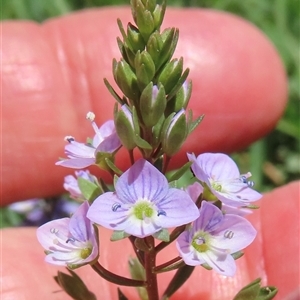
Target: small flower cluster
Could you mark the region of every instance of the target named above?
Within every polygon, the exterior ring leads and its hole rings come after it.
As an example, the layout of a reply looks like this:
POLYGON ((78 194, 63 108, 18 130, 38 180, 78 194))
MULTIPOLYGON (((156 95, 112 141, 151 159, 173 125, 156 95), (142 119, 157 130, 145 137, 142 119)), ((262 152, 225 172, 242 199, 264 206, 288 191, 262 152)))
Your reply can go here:
MULTIPOLYGON (((183 59, 172 59, 178 38, 178 29, 170 28, 160 32, 166 4, 158 5, 155 0, 133 0, 131 4, 133 18, 136 25, 129 23, 126 32, 120 20, 118 23, 123 40, 117 39, 122 56, 121 61, 113 60, 113 76, 122 95, 118 94, 105 78, 105 83, 108 89, 117 102, 114 111, 114 119, 106 122, 100 127, 95 124, 95 113, 89 112, 86 117, 91 123, 96 135, 85 143, 77 142, 71 135, 64 138, 68 143, 65 147, 66 159, 61 159, 56 165, 80 170, 75 171, 75 177, 70 175, 65 178, 64 187, 70 193, 70 197, 82 203, 71 217, 48 222, 39 228, 37 232, 38 239, 46 251, 46 261, 53 264, 66 266, 73 269, 89 263, 102 278, 118 284, 145 288, 149 300, 158 299, 157 273, 178 269, 176 278, 166 290, 163 299, 168 299, 182 283, 178 278, 187 278, 182 267, 200 265, 226 276, 233 276, 236 271, 235 259, 241 256, 241 251, 253 241, 256 235, 256 230, 244 217, 251 212, 251 204, 262 196, 253 189, 253 182, 248 180, 252 173, 241 174, 233 160, 225 154, 213 153, 200 154, 197 158, 194 154, 186 154, 189 161, 170 177, 167 173, 169 162, 192 132, 201 123, 202 115, 193 121, 192 111, 186 111, 191 94, 192 84, 186 79, 190 70, 183 68, 183 59), (98 261, 99 247, 97 224, 113 231, 111 241, 127 238, 132 243, 138 262, 133 268, 142 268, 142 272, 133 269, 133 273, 146 274, 139 278, 129 279, 107 271, 98 261), (179 256, 157 267, 155 258, 158 252, 175 241, 179 256), (83 168, 95 165, 108 172, 112 176, 113 186, 106 185, 103 180, 97 178, 83 168), (121 147, 128 151, 130 167, 123 172, 115 165, 115 157, 121 147), (193 173, 192 184, 184 187, 177 187, 178 180, 190 167, 193 173)), ((68 284, 61 283, 61 287, 72 286, 68 281, 68 284)))

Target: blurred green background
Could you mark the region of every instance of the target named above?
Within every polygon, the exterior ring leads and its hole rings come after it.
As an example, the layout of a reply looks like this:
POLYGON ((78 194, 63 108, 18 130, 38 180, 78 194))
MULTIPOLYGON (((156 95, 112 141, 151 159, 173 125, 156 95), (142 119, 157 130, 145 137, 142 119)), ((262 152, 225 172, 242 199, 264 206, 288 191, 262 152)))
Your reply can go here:
MULTIPOLYGON (((300 47, 300 5, 298 0, 172 0, 168 0, 168 6, 191 7, 204 7, 227 11, 238 15, 252 22, 264 32, 273 42, 277 48, 286 67, 289 83, 289 102, 284 115, 275 128, 269 135, 254 144, 244 151, 231 155, 239 165, 242 172, 251 170, 256 189, 260 191, 266 191, 287 183, 300 177, 300 76, 299 69, 300 47)), ((129 4, 129 0, 2 0, 1 11, 1 19, 30 19, 40 22, 50 17, 66 14, 72 11, 86 8, 115 5, 124 5, 129 4)), ((18 225, 25 217, 8 209, 4 208, 0 212, 1 227, 18 225)), ((52 203, 54 199, 46 199, 47 203, 52 203)))

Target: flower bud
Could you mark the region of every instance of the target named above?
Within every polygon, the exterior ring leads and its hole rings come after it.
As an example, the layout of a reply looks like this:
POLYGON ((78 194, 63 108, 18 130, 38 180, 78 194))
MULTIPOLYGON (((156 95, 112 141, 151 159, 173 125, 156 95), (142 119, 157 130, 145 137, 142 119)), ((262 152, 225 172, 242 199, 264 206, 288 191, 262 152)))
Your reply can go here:
POLYGON ((152 32, 155 30, 155 26, 154 22, 153 17, 150 10, 147 9, 141 0, 136 0, 132 1, 132 12, 134 20, 135 21, 138 28, 145 41, 147 41, 152 32))
POLYGON ((155 66, 150 54, 145 51, 141 52, 141 53, 138 51, 135 58, 135 66, 137 77, 138 83, 140 87, 141 91, 142 90, 150 83, 153 78, 155 74, 155 66))
POLYGON ((163 86, 158 87, 151 82, 147 85, 147 86, 143 91, 140 98, 140 110, 144 124, 148 127, 151 127, 155 125, 159 120, 163 114, 165 110, 166 106, 166 97, 165 93, 164 88, 163 86))
POLYGON ((127 105, 123 105, 119 111, 118 112, 115 108, 114 118, 116 131, 121 141, 123 146, 129 150, 132 150, 136 145, 134 141, 134 137, 135 133, 132 114, 130 110, 127 105))
POLYGON ((181 57, 178 61, 178 59, 174 59, 165 66, 158 78, 158 82, 159 82, 164 86, 166 94, 168 94, 177 83, 181 76, 183 68, 183 60, 181 57))
POLYGON ((159 29, 162 23, 164 16, 166 8, 166 2, 165 2, 161 5, 156 5, 154 11, 152 13, 153 18, 155 27, 157 29, 159 29))
POLYGON ((138 100, 140 95, 139 96, 139 91, 137 83, 137 79, 136 76, 127 62, 122 59, 122 60, 118 62, 114 59, 113 62, 113 72, 114 78, 119 87, 122 91, 124 95, 133 100, 138 100))
POLYGON ((166 155, 170 157, 174 155, 175 153, 179 151, 187 136, 187 129, 188 129, 186 117, 184 109, 181 109, 178 113, 170 115, 166 120, 163 126, 162 133, 162 148, 166 155))
POLYGON ((129 23, 127 27, 127 38, 133 51, 135 52, 144 50, 145 46, 145 43, 143 38, 137 27, 136 28, 133 24, 129 23))
POLYGON ((161 55, 161 53, 160 53, 163 46, 163 41, 161 36, 159 32, 157 31, 155 31, 155 32, 151 34, 147 43, 147 51, 150 55, 155 64, 157 70, 158 68, 158 63, 160 59, 161 55))
POLYGON ((166 113, 167 116, 174 112, 178 112, 179 110, 183 108, 186 109, 191 95, 192 87, 192 83, 190 80, 189 82, 185 81, 182 86, 176 94, 176 95, 169 100, 167 104, 166 113))

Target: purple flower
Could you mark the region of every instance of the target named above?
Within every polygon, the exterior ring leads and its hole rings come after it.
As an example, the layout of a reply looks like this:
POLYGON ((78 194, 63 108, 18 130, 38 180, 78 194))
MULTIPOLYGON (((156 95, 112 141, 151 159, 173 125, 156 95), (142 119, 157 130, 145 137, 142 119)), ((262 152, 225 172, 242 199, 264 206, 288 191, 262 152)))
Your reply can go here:
POLYGON ((118 179, 115 188, 116 192, 108 192, 99 196, 93 203, 88 212, 87 217, 93 221, 107 228, 119 231, 123 231, 128 234, 138 237, 145 237, 154 234, 162 229, 174 227, 189 223, 194 220, 199 216, 199 212, 193 201, 185 191, 174 188, 169 188, 168 182, 164 175, 160 172, 152 165, 144 159, 140 159, 118 179))
POLYGON ((197 158, 194 154, 187 154, 189 159, 193 163, 191 167, 195 175, 202 183, 206 185, 214 196, 225 204, 231 206, 247 206, 251 202, 259 200, 263 195, 250 188, 255 184, 251 181, 246 181, 252 174, 249 172, 241 175, 234 161, 227 155, 220 153, 213 154, 213 153, 200 154, 197 158))
POLYGON ((82 178, 91 182, 96 182, 96 180, 95 176, 91 175, 89 171, 79 170, 80 171, 75 171, 76 179, 73 175, 69 175, 64 178, 64 188, 69 192, 71 197, 78 200, 86 200, 83 196, 81 191, 79 187, 77 178, 82 178))
POLYGON ((220 274, 227 276, 234 276, 236 269, 236 265, 234 259, 230 254, 240 251, 249 245, 254 239, 256 235, 256 231, 249 221, 237 215, 223 214, 221 210, 214 205, 203 200, 200 210, 200 216, 193 224, 191 228, 182 233, 177 239, 176 244, 178 250, 185 263, 192 266, 200 265, 205 263, 220 274))
MULTIPOLYGON (((223 203, 222 204, 222 212, 225 214, 234 214, 242 216, 244 216, 248 215, 252 213, 252 210, 244 207, 235 207, 227 205, 223 203)), ((196 182, 191 185, 189 185, 186 189, 187 192, 195 203, 200 195, 201 194, 202 194, 204 190, 201 184, 197 182, 196 182)), ((204 198, 203 200, 208 200, 204 198)))
POLYGON ((88 202, 83 202, 78 208, 71 218, 64 218, 48 222, 37 229, 37 239, 46 251, 47 255, 45 259, 46 262, 56 265, 66 266, 70 268, 74 268, 91 262, 98 258, 98 245, 95 230, 92 223, 86 216, 89 206, 88 202))
POLYGON ((99 129, 94 121, 95 114, 89 112, 87 115, 87 119, 89 119, 96 134, 95 135, 91 142, 87 144, 83 143, 76 142, 74 138, 70 136, 65 137, 65 140, 69 142, 69 144, 65 146, 65 153, 68 157, 68 159, 64 159, 57 162, 56 165, 60 165, 66 167, 77 169, 84 168, 97 163, 97 153, 101 152, 108 153, 112 153, 116 151, 121 145, 121 143, 116 132, 113 120, 106 121, 99 129))

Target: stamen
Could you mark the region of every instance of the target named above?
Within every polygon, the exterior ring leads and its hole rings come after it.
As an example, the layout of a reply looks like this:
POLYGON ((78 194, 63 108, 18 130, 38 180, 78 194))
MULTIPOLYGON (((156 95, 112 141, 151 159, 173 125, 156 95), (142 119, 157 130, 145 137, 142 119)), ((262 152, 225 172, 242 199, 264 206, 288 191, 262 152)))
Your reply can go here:
POLYGON ((121 205, 118 203, 114 203, 112 206, 112 211, 115 212, 117 211, 117 209, 121 208, 121 205))
POLYGON ((234 235, 234 232, 230 230, 226 230, 224 234, 224 237, 230 239, 232 239, 234 235))
POLYGON ((73 136, 66 136, 64 139, 65 141, 70 143, 76 140, 75 139, 73 136))
POLYGON ((60 231, 59 230, 55 228, 51 228, 50 231, 52 234, 56 234, 60 231))
POLYGON ((250 188, 254 186, 254 182, 252 181, 248 181, 247 179, 253 175, 249 172, 245 174, 242 174, 240 177, 240 181, 248 185, 250 188))
POLYGON ((95 118, 95 114, 92 112, 88 112, 86 116, 86 119, 92 122, 93 122, 95 118))
POLYGON ((159 210, 157 214, 157 216, 164 215, 162 216, 166 216, 167 215, 165 211, 163 210, 159 210))
POLYGON ((254 181, 247 181, 247 184, 251 189, 254 185, 254 181))
POLYGON ((71 237, 67 239, 66 242, 66 243, 71 242, 75 242, 76 240, 72 237, 71 237))

